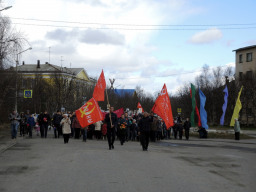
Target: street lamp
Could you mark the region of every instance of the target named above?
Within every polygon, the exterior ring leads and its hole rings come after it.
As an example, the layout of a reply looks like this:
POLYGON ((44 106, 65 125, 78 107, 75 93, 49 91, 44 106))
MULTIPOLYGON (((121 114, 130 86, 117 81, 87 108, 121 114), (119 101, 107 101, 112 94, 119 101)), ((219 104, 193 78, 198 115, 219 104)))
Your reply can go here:
POLYGON ((6 10, 12 8, 12 6, 7 6, 9 7, 6 7, 0 10, 1 11, 6 10))
POLYGON ((16 68, 16 80, 15 84, 16 82, 15 87, 15 110, 17 113, 17 99, 18 95, 17 84, 17 80, 18 72, 17 67, 19 63, 18 58, 19 55, 27 51, 32 49, 32 47, 29 47, 29 48, 18 53, 17 53, 16 68))

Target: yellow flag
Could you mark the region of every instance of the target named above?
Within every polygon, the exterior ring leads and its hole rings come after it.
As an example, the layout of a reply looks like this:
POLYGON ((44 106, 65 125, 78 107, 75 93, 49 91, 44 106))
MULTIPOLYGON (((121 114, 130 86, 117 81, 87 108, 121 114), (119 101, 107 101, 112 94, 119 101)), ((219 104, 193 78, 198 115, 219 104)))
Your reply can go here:
POLYGON ((238 119, 240 110, 241 110, 242 106, 240 99, 241 91, 242 93, 243 86, 242 86, 238 95, 238 96, 235 107, 233 114, 231 119, 230 126, 234 126, 235 122, 235 119, 238 119))

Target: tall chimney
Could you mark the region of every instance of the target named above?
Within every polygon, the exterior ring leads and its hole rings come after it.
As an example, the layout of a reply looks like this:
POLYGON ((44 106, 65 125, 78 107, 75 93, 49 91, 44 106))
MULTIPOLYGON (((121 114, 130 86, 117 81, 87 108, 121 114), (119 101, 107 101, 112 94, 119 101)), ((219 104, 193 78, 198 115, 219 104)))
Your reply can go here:
POLYGON ((37 60, 37 68, 40 68, 40 60, 37 60))

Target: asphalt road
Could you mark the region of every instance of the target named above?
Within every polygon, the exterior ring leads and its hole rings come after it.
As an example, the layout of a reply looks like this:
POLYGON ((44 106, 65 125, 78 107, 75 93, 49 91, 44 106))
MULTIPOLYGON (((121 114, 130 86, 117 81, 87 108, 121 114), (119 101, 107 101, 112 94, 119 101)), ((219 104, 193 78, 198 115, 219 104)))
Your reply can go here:
POLYGON ((256 192, 256 184, 255 180, 256 176, 256 140, 245 140, 243 141, 210 139, 204 140, 193 138, 189 141, 171 140, 154 143, 150 143, 149 151, 142 151, 141 147, 138 142, 130 142, 126 143, 122 146, 116 141, 114 150, 108 150, 107 142, 103 141, 89 140, 85 143, 80 140, 71 139, 68 144, 64 144, 63 139, 53 139, 51 135, 51 138, 43 139, 36 137, 31 139, 27 138, 18 138, 17 143, 5 151, 0 153, 0 192, 76 192, 85 191, 102 192, 106 191, 113 192, 130 192, 135 191, 160 192, 164 191, 187 192, 251 192, 256 192))

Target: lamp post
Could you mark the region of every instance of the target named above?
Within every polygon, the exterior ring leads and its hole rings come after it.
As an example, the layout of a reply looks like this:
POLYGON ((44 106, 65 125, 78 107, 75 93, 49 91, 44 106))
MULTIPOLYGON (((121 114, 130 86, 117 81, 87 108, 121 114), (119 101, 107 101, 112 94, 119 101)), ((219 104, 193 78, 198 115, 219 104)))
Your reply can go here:
POLYGON ((9 7, 6 7, 0 10, 1 11, 6 10, 12 8, 12 6, 7 6, 9 7))
POLYGON ((29 48, 18 53, 17 53, 16 68, 16 74, 15 89, 15 110, 17 113, 17 99, 18 95, 17 84, 17 80, 18 72, 17 68, 19 63, 18 58, 19 55, 27 51, 32 49, 32 47, 29 47, 29 48))

